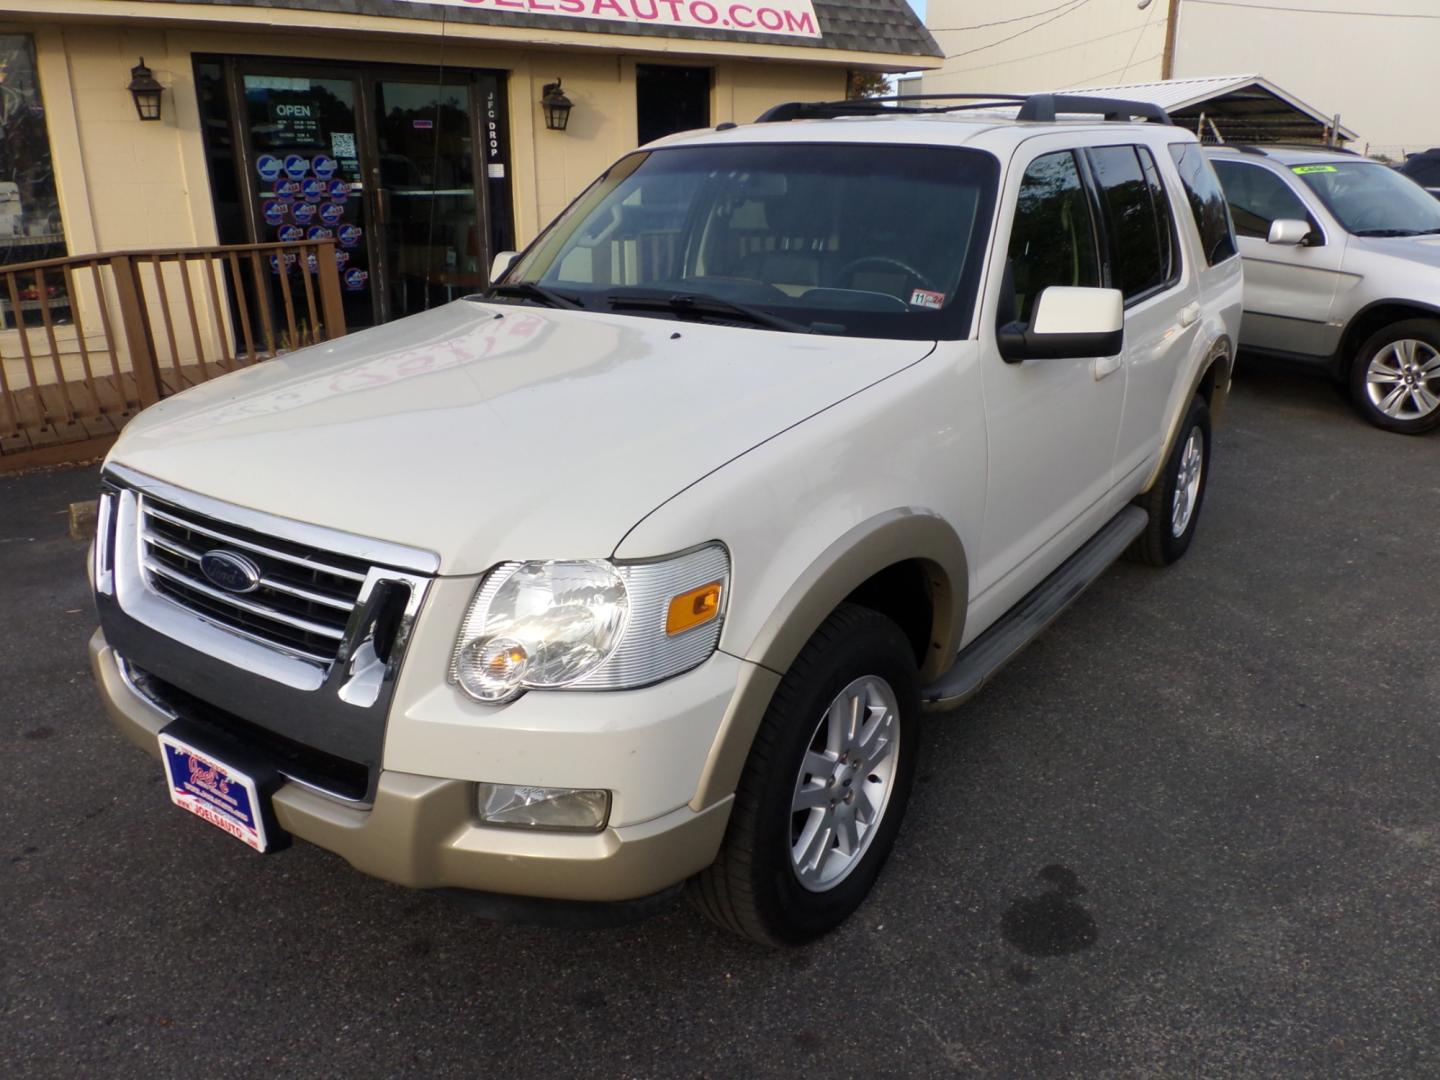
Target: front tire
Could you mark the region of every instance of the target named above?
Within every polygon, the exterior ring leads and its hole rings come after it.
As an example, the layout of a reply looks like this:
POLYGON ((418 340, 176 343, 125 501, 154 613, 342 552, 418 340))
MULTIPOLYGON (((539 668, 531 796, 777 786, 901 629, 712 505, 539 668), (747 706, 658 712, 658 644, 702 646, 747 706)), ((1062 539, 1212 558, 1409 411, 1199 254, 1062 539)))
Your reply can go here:
POLYGON ((864 900, 891 850, 908 802, 918 756, 919 686, 912 646, 896 624, 873 610, 845 603, 832 614, 809 641, 782 680, 763 719, 738 787, 726 837, 716 862, 690 882, 690 898, 708 919, 733 932, 765 945, 798 945, 819 937, 841 924, 864 900))
POLYGON ((1385 430, 1406 434, 1422 434, 1440 426, 1440 323, 1429 319, 1412 319, 1395 323, 1372 335, 1360 348, 1351 366, 1349 381, 1350 396, 1357 410, 1372 424, 1385 430))
POLYGON ((1211 422, 1208 406, 1203 397, 1196 395, 1179 429, 1179 435, 1155 485, 1136 501, 1148 514, 1147 527, 1125 553, 1131 560, 1161 567, 1171 565, 1186 553, 1196 531, 1210 470, 1211 422))

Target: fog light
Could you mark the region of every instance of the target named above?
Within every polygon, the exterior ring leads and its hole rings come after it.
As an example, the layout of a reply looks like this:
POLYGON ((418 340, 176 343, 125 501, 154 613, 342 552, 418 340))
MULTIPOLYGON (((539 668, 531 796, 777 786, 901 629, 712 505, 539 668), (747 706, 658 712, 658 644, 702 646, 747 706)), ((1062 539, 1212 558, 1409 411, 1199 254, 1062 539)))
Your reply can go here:
POLYGON ((487 783, 478 783, 477 788, 477 809, 480 820, 485 824, 506 826, 577 831, 597 831, 605 827, 610 807, 610 791, 594 789, 551 788, 487 783))

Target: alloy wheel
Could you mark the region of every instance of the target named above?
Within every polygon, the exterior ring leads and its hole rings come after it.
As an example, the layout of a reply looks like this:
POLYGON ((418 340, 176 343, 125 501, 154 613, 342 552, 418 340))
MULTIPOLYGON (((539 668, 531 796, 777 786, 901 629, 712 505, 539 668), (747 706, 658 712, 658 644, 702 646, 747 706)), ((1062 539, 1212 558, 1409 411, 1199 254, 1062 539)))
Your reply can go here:
POLYGON ((896 777, 900 730, 897 697, 889 683, 875 675, 852 680, 833 700, 816 726, 796 779, 789 824, 789 839, 792 867, 800 884, 811 892, 824 892, 836 886, 857 867, 877 832, 887 808, 896 777))
POLYGON ((1191 521, 1198 501, 1204 464, 1204 433, 1197 424, 1190 430, 1181 456, 1173 500, 1171 527, 1173 536, 1177 538, 1183 536, 1191 521))
POLYGON ((1424 341, 1406 338, 1389 343, 1379 350, 1369 362, 1366 377, 1366 391, 1371 402, 1381 413, 1394 420, 1411 421, 1429 417, 1440 405, 1440 352, 1424 341))

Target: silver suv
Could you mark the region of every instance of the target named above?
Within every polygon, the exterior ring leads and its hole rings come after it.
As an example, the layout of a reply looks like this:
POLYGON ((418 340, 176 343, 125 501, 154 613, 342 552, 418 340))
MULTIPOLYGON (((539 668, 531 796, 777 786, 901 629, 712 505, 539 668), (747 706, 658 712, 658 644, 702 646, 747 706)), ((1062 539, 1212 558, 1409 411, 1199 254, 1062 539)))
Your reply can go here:
POLYGON ((1319 367, 1347 384, 1356 407, 1371 423, 1388 430, 1417 435, 1440 425, 1440 203, 1408 178, 1381 164, 1346 153, 1313 148, 1208 147, 1207 151, 1226 192, 1245 269, 1244 311, 1239 345, 1245 349, 1319 367))

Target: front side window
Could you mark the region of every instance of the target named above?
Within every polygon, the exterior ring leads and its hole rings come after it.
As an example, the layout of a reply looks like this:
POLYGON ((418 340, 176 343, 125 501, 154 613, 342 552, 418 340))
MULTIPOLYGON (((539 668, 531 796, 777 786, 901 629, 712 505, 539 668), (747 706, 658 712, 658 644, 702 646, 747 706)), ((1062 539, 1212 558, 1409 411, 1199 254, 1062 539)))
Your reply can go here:
POLYGON ((1291 171, 1314 192, 1347 231, 1359 236, 1408 236, 1440 232, 1440 203, 1414 181, 1379 163, 1357 161, 1292 166, 1291 171))
POLYGON ((26 34, 0 34, 0 264, 27 262, 65 256, 66 251, 43 105, 40 94, 33 39, 26 34))
POLYGON ((1241 236, 1268 240, 1271 224, 1277 220, 1310 220, 1310 216, 1302 201, 1279 176, 1262 167, 1236 161, 1216 160, 1214 164, 1232 213, 1236 231, 1241 236))
POLYGON ((1014 312, 1002 312, 1001 321, 1030 322, 1036 300, 1045 287, 1053 286, 1101 286, 1101 280, 1095 231, 1089 203, 1073 153, 1068 151, 1040 156, 1028 166, 1021 181, 1009 244, 1007 271, 1014 288, 1014 312))
POLYGON ((1197 143, 1177 143, 1170 145, 1169 150, 1182 183, 1202 243, 1202 247, 1207 264, 1213 266, 1237 254, 1230 215, 1221 183, 1197 143))
POLYGON ((1089 155, 1107 212, 1110 227, 1115 283, 1129 302, 1162 288, 1172 280, 1174 271, 1173 228, 1167 200, 1152 158, 1145 148, 1126 145, 1091 149, 1089 155))
POLYGON ((991 155, 956 147, 790 144, 682 146, 632 154, 613 166, 544 233, 501 284, 499 296, 536 284, 586 308, 665 317, 703 317, 753 326, 763 314, 774 328, 848 335, 932 340, 967 336, 994 202, 998 163, 991 155))

